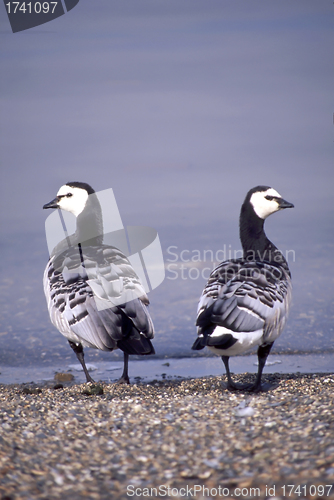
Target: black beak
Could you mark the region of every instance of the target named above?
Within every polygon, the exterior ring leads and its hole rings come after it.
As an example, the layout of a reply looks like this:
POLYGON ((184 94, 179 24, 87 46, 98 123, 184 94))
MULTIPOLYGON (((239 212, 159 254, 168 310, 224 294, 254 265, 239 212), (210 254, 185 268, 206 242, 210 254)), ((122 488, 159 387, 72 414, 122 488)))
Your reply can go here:
POLYGON ((277 198, 277 201, 279 205, 280 210, 281 209, 290 208, 294 208, 294 205, 291 203, 281 198, 277 198))
POLYGON ((56 209, 60 207, 58 206, 59 198, 59 197, 57 197, 51 201, 43 206, 43 209, 54 208, 56 209))

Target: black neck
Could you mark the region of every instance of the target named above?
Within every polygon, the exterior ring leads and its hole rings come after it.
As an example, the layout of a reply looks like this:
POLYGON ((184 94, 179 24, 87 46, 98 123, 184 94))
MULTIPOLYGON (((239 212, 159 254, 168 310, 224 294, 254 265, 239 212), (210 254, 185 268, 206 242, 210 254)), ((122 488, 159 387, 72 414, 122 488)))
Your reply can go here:
POLYGON ((264 220, 258 217, 250 205, 243 204, 241 209, 239 225, 240 231, 240 238, 243 250, 243 256, 245 260, 252 261, 268 262, 273 264, 287 266, 287 264, 282 253, 277 248, 267 237, 264 231, 264 220))

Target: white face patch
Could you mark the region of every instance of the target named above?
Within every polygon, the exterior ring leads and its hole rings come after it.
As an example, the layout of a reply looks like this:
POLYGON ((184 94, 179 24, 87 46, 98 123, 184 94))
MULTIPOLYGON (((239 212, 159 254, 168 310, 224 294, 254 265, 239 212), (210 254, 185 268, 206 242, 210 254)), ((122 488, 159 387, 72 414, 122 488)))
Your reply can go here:
POLYGON ((279 205, 275 199, 267 199, 266 196, 270 197, 281 198, 281 195, 277 191, 272 188, 265 191, 257 192, 253 193, 250 199, 250 202, 256 214, 262 219, 266 219, 270 215, 280 209, 279 205))
POLYGON ((73 213, 76 217, 84 210, 89 195, 85 189, 75 187, 71 187, 67 185, 63 185, 58 191, 57 196, 62 196, 58 203, 59 208, 67 211, 73 213), (66 196, 70 194, 72 196, 66 196))

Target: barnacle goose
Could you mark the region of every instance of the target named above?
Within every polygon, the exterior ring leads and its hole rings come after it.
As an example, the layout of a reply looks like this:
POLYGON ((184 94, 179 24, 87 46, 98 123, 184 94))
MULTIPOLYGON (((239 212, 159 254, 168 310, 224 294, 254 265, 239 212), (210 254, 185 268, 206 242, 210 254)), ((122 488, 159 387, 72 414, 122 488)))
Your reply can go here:
POLYGON ((279 210, 295 206, 286 201, 273 189, 267 186, 257 186, 249 191, 241 208, 239 225, 240 229, 240 238, 243 250, 243 258, 221 262, 213 271, 199 301, 197 317, 198 337, 192 346, 193 350, 201 350, 206 346, 216 354, 220 355, 225 366, 228 380, 227 388, 231 390, 241 389, 256 392, 270 388, 261 385, 261 376, 268 355, 274 343, 284 328, 291 298, 291 277, 287 262, 282 254, 266 236, 263 228, 265 219, 271 214, 279 210), (232 381, 229 366, 229 357, 241 354, 258 344, 258 373, 254 384, 244 385, 237 384, 232 381))
POLYGON ((130 354, 145 355, 154 354, 154 349, 150 339, 154 338, 154 327, 147 308, 149 301, 137 275, 125 255, 113 246, 103 244, 103 229, 102 210, 94 189, 88 184, 80 182, 69 182, 60 188, 55 199, 43 206, 44 209, 52 208, 65 210, 76 215, 76 230, 74 234, 61 241, 53 251, 44 273, 44 288, 51 321, 67 339, 83 368, 88 382, 94 382, 85 366, 83 347, 91 347, 106 351, 112 351, 118 348, 124 352, 124 371, 118 383, 129 383, 128 368, 128 358, 130 354), (134 298, 123 303, 119 303, 123 292, 128 293, 134 298))

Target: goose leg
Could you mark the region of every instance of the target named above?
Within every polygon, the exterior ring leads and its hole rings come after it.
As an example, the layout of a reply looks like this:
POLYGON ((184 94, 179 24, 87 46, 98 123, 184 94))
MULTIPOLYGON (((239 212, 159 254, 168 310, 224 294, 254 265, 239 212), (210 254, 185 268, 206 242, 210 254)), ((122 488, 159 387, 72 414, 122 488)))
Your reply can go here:
POLYGON ((87 369, 84 359, 84 353, 83 348, 81 344, 77 345, 74 342, 68 341, 71 347, 75 353, 83 369, 86 376, 86 381, 94 383, 94 381, 90 375, 87 369))
POLYGON ((226 374, 228 379, 227 388, 227 389, 231 390, 236 389, 234 382, 232 381, 229 366, 229 356, 221 356, 222 360, 225 366, 226 374))
POLYGON ((272 343, 260 346, 258 349, 258 371, 255 383, 249 390, 251 392, 255 392, 266 391, 275 387, 276 387, 276 384, 271 384, 267 383, 262 385, 261 382, 262 373, 268 356, 273 345, 273 341, 272 343))
POLYGON ((128 374, 128 364, 129 356, 128 354, 124 352, 124 367, 123 372, 121 377, 117 382, 117 384, 130 384, 130 382, 128 374))
POLYGON ((229 367, 229 356, 222 356, 222 360, 225 366, 226 372, 226 373, 228 380, 226 388, 229 390, 247 390, 251 387, 250 384, 238 384, 232 381, 231 375, 229 367))

